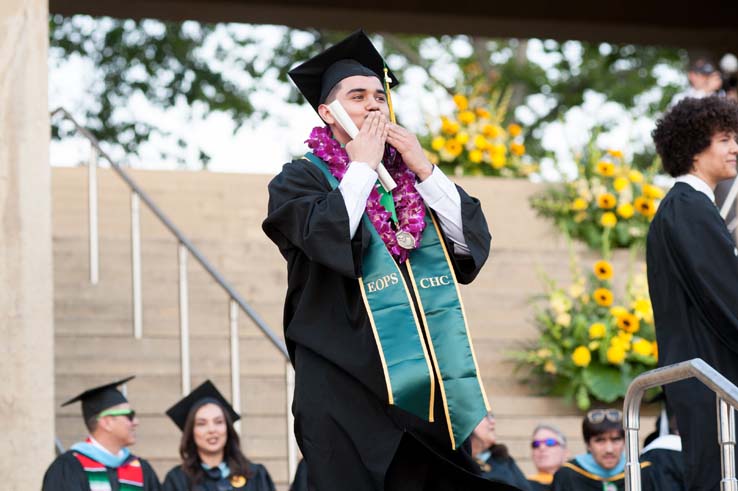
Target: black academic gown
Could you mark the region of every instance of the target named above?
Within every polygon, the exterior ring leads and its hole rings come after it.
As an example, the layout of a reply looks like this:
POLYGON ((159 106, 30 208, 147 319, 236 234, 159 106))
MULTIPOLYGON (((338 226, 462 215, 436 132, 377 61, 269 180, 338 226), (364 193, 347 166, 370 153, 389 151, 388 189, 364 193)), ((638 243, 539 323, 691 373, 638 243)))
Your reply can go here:
MULTIPOLYGON (((738 385, 738 257, 733 240, 716 207, 705 194, 695 190, 687 184, 677 182, 662 201, 650 227, 647 239, 647 262, 649 289, 654 312, 657 339, 659 348, 659 367, 695 358, 701 358, 734 383, 738 385)), ((666 398, 675 415, 683 444, 686 483, 688 491, 713 491, 718 489, 721 476, 720 451, 717 441, 717 423, 714 394, 695 378, 665 386, 666 398)))
POLYGON ((205 473, 205 477, 203 482, 196 485, 192 486, 189 479, 182 469, 181 465, 173 468, 168 472, 162 485, 162 491, 275 491, 275 486, 268 472, 265 467, 259 464, 251 463, 249 468, 253 471, 253 476, 247 479, 239 476, 222 479, 219 469, 211 469, 205 473))
POLYGON ((476 461, 480 465, 480 469, 484 478, 499 481, 516 487, 523 491, 530 491, 531 487, 528 481, 512 457, 497 457, 491 456, 484 462, 476 461))
MULTIPOLYGON (((550 489, 554 491, 625 491, 625 483, 624 474, 621 473, 608 479, 602 479, 595 475, 588 472, 579 466, 573 458, 557 471, 550 489)), ((649 462, 641 462, 641 487, 642 491, 672 491, 660 486, 655 470, 649 462)))
MULTIPOLYGON (((362 255, 369 242, 369 232, 362 222, 353 238, 349 240, 349 218, 340 190, 333 190, 320 170, 304 158, 285 165, 269 186, 269 213, 263 224, 264 231, 277 246, 288 263, 288 285, 284 310, 285 339, 296 373, 294 402, 295 434, 307 464, 309 489, 367 491, 392 489, 392 481, 404 482, 404 489, 457 489, 454 484, 446 483, 461 467, 473 473, 476 466, 468 453, 452 451, 438 390, 435 399, 436 423, 430 423, 389 405, 379 355, 357 280, 362 271, 362 255), (435 488, 423 483, 436 482, 435 488), (443 471, 444 477, 434 476, 443 471)), ((488 257, 490 236, 479 202, 460 189, 464 237, 472 255, 467 257, 451 256, 459 283, 468 283, 473 280, 488 257)), ((474 483, 465 483, 463 489, 476 489, 474 483)))
MULTIPOLYGON (((89 491, 90 487, 86 473, 72 451, 67 451, 55 459, 45 473, 42 486, 42 491, 89 491)), ((160 491, 160 484, 157 475, 151 466, 146 460, 139 458, 143 471, 144 484, 143 491, 160 491)), ((107 473, 111 486, 111 491, 119 491, 119 484, 117 478, 117 470, 113 468, 107 468, 107 473)))
POLYGON ((671 491, 686 491, 684 479, 684 461, 682 453, 674 450, 658 448, 655 448, 642 454, 641 459, 645 461, 650 461, 659 475, 658 479, 661 485, 661 489, 671 491))
POLYGON ((528 479, 528 483, 531 491, 551 491, 551 482, 540 480, 532 477, 528 479))

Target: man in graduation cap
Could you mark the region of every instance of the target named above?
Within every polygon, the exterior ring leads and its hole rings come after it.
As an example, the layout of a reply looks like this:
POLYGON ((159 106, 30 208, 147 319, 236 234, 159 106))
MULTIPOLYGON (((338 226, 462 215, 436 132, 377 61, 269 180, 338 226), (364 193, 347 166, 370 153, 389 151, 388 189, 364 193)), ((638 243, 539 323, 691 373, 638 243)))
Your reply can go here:
MULTIPOLYGON (((734 383, 738 385, 738 250, 714 203, 714 188, 720 180, 736 177, 736 157, 738 153, 738 105, 727 99, 714 96, 701 99, 687 98, 679 102, 658 121, 652 136, 665 171, 677 181, 662 201, 650 227, 647 239, 647 260, 649 289, 654 312, 660 367, 695 358, 701 358, 734 383)), ((698 380, 692 379, 664 386, 667 400, 676 417, 683 446, 687 490, 718 490, 721 477, 721 461, 717 435, 716 399, 714 394, 698 380)))
POLYGON ((74 444, 71 449, 56 458, 44 475, 42 491, 158 491, 161 485, 154 471, 148 462, 132 454, 127 448, 135 443, 136 439, 135 431, 138 424, 135 411, 131 408, 126 398, 117 388, 135 377, 130 377, 88 390, 62 404, 64 406, 80 401, 85 424, 90 434, 85 441, 74 444))
POLYGON ((269 208, 263 228, 288 262, 288 284, 284 312, 285 337, 296 374, 294 402, 295 433, 307 465, 308 487, 312 490, 390 490, 515 489, 478 478, 478 467, 462 448, 477 423, 487 414, 489 407, 478 372, 457 283, 470 283, 477 275, 489 254, 490 234, 479 202, 454 185, 438 168, 431 165, 415 135, 393 122, 389 89, 398 82, 366 35, 361 30, 290 71, 291 78, 326 124, 313 129, 306 142, 312 152, 285 165, 269 186, 269 208), (352 140, 341 121, 337 101, 359 131, 352 140), (380 161, 395 183, 395 187, 377 184, 380 161))

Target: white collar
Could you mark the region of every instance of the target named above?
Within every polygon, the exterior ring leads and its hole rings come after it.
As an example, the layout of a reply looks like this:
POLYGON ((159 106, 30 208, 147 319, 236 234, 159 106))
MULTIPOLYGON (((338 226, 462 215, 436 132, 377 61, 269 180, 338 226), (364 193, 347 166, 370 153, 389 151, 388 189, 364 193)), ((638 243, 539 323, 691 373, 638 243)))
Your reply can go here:
POLYGON ((682 451, 682 442, 680 436, 676 435, 669 434, 658 437, 654 440, 647 446, 642 450, 641 454, 653 449, 664 449, 676 451, 682 451))
POLYGON ((713 189, 704 181, 700 178, 693 174, 683 174, 685 175, 678 176, 675 180, 675 182, 682 182, 689 185, 694 189, 705 194, 709 198, 711 202, 715 203, 715 197, 713 189))

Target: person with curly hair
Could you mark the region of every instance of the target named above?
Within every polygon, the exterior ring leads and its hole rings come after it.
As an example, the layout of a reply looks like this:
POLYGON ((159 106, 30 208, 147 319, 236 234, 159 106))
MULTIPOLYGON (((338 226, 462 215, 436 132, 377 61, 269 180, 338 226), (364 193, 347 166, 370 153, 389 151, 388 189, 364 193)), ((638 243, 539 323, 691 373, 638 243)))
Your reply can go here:
MULTIPOLYGON (((650 226, 647 238, 647 263, 649 288, 654 314, 660 367, 700 357, 733 382, 738 383, 738 249, 714 203, 714 189, 719 181, 736 176, 736 158, 738 154, 738 104, 725 98, 712 96, 702 99, 688 98, 679 102, 658 121, 652 136, 665 171, 676 178, 676 182, 663 200, 650 226)), ((690 491, 718 490, 721 477, 721 460, 717 437, 717 420, 714 394, 695 378, 665 386, 666 398, 676 417, 682 440, 685 464, 686 489, 690 491)))

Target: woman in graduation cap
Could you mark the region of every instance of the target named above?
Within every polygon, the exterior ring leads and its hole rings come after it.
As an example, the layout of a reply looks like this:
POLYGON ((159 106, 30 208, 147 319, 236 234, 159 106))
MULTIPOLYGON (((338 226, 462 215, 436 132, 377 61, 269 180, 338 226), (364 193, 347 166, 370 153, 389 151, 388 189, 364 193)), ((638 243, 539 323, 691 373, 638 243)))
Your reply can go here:
POLYGON ((165 412, 182 431, 182 436, 179 451, 183 462, 169 471, 163 483, 163 491, 274 491, 275 487, 268 472, 263 466, 249 461, 243 454, 241 450, 239 437, 233 425, 240 417, 213 384, 208 379, 188 395, 165 412))

